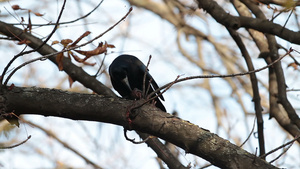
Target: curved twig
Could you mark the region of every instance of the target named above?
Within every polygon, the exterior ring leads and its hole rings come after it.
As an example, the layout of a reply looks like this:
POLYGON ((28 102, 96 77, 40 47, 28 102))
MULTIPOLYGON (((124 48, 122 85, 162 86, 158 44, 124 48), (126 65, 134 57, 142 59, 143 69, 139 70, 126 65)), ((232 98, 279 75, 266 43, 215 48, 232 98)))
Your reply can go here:
POLYGON ((144 143, 150 139, 150 138, 155 137, 150 135, 147 137, 148 138, 141 140, 143 141, 138 141, 138 142, 134 140, 136 139, 131 139, 127 136, 127 132, 128 130, 124 128, 123 132, 124 130, 124 136, 126 139, 127 140, 133 143, 134 144, 140 144, 144 143))
POLYGON ((10 146, 0 147, 0 149, 11 149, 19 146, 27 142, 31 137, 31 135, 30 135, 27 137, 28 138, 23 141, 17 144, 10 146))

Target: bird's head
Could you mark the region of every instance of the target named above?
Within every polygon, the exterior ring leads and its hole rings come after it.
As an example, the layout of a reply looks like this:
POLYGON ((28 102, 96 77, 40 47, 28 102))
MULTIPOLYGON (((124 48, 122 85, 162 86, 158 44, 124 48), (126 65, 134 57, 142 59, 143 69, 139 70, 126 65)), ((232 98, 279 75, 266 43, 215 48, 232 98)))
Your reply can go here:
POLYGON ((127 68, 122 66, 118 66, 120 67, 112 67, 114 68, 109 71, 111 71, 110 73, 113 79, 115 79, 115 80, 120 82, 125 86, 131 91, 133 90, 131 88, 130 85, 128 78, 128 75, 127 77, 128 73, 127 68))

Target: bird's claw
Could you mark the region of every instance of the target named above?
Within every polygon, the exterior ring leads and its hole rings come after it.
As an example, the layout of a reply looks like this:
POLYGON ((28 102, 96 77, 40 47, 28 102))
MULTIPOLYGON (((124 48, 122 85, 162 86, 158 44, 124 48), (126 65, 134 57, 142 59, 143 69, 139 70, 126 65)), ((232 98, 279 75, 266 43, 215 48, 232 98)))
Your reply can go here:
POLYGON ((131 97, 136 100, 138 100, 142 98, 142 91, 136 88, 134 88, 131 93, 131 97))

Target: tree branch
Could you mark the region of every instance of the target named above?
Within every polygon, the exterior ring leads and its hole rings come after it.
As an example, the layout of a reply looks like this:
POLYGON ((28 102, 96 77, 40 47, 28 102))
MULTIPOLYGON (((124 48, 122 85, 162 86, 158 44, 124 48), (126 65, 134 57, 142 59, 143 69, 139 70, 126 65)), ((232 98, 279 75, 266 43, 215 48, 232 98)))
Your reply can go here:
POLYGON ((300 36, 299 32, 296 32, 286 28, 278 24, 277 24, 265 19, 247 17, 243 16, 235 16, 231 15, 228 13, 220 6, 215 1, 211 0, 203 1, 205 0, 197 0, 198 4, 198 7, 201 8, 210 14, 216 21, 224 26, 229 28, 238 29, 242 27, 245 28, 249 28, 254 29, 261 32, 270 34, 275 35, 292 43, 299 44, 300 44, 300 36))
POLYGON ((41 126, 31 122, 24 119, 22 119, 25 123, 29 124, 29 125, 39 129, 49 136, 50 137, 54 138, 56 141, 63 145, 63 146, 71 151, 86 161, 86 163, 90 164, 91 165, 95 168, 100 169, 102 169, 102 167, 101 167, 85 156, 77 150, 71 146, 67 143, 62 140, 55 134, 49 130, 45 128, 44 128, 41 126))
MULTIPOLYGON (((263 122, 262 111, 261 100, 259 92, 258 82, 257 79, 256 74, 252 73, 254 74, 250 74, 251 86, 252 84, 253 97, 252 101, 254 102, 255 112, 257 120, 258 139, 259 143, 260 155, 266 154, 265 153, 265 147, 264 134, 263 129, 264 131, 263 122)), ((227 29, 232 37, 235 41, 241 52, 241 53, 245 60, 249 71, 251 71, 255 70, 255 69, 250 56, 245 45, 244 44, 242 40, 235 30, 233 30, 230 28, 227 29)))
MULTIPOLYGON (((135 130, 153 135, 161 138, 182 148, 188 153, 192 153, 209 161, 216 166, 223 168, 247 168, 249 169, 258 167, 267 169, 272 168, 276 168, 265 161, 231 143, 204 129, 187 121, 182 120, 167 113, 161 111, 157 108, 151 105, 146 105, 137 109, 131 110, 130 115, 132 122, 131 127, 135 130)), ((128 128, 128 123, 126 117, 126 113, 128 109, 135 101, 120 99, 120 98, 86 94, 72 93, 54 89, 46 89, 33 87, 29 88, 23 88, 15 87, 10 90, 2 88, 1 95, 3 102, 0 103, 0 107, 5 107, 6 112, 14 111, 16 115, 25 114, 31 114, 61 117, 76 120, 82 120, 95 121, 116 124, 128 128)), ((138 102, 144 102, 142 100, 138 102)))

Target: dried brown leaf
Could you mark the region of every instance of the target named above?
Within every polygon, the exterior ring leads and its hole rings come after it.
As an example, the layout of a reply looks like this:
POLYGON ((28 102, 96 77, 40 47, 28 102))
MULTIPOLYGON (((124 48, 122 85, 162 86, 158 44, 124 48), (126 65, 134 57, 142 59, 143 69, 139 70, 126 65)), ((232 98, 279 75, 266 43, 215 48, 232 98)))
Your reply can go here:
MULTIPOLYGON (((101 54, 106 52, 108 47, 108 45, 105 41, 105 44, 103 45, 102 41, 101 43, 99 43, 98 47, 93 50, 88 51, 76 50, 75 51, 81 54, 86 56, 87 57, 83 59, 86 60, 92 56, 101 54)), ((113 46, 114 45, 110 45, 109 46, 113 46)))
POLYGON ((37 16, 43 16, 45 15, 37 12, 35 12, 33 13, 37 16))
POLYGON ((96 63, 83 62, 84 65, 92 66, 96 65, 96 63))
POLYGON ((287 65, 289 66, 286 67, 293 67, 295 69, 293 70, 298 70, 298 65, 294 62, 291 63, 287 65))
POLYGON ((60 41, 56 40, 52 42, 51 45, 54 45, 60 43, 58 42, 60 41))
POLYGON ((71 89, 73 82, 74 84, 74 80, 69 76, 68 75, 69 86, 71 89))
POLYGON ((70 58, 70 54, 75 60, 76 61, 80 63, 83 62, 83 59, 82 59, 72 52, 70 51, 69 50, 68 54, 70 58))
POLYGON ((85 62, 85 58, 83 59, 82 59, 79 57, 74 53, 70 51, 68 54, 70 54, 69 56, 70 58, 70 55, 74 58, 77 62, 82 63, 85 65, 93 66, 97 63, 93 63, 85 62))
POLYGON ((73 42, 71 39, 63 39, 63 41, 62 39, 60 43, 65 47, 69 44, 73 42))
POLYGON ((115 46, 111 44, 108 44, 107 47, 110 48, 115 48, 115 46))
POLYGON ((57 54, 56 58, 56 62, 57 62, 59 70, 62 71, 63 69, 63 64, 62 60, 63 62, 63 57, 64 57, 63 53, 58 53, 60 54, 57 54))
POLYGON ((26 44, 26 45, 32 42, 26 39, 23 40, 18 42, 17 44, 19 45, 26 44))
POLYGON ((19 5, 13 5, 11 6, 13 10, 20 10, 21 9, 19 5))
POLYGON ((87 36, 92 32, 89 31, 87 31, 79 37, 75 42, 70 45, 70 47, 76 46, 77 43, 82 39, 87 36))

